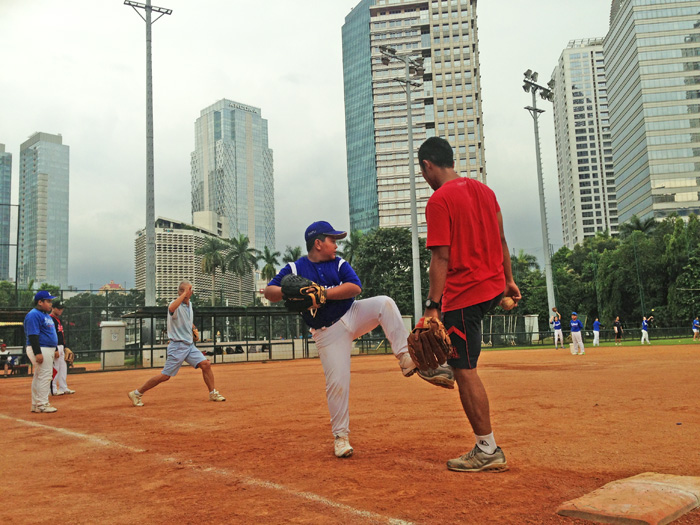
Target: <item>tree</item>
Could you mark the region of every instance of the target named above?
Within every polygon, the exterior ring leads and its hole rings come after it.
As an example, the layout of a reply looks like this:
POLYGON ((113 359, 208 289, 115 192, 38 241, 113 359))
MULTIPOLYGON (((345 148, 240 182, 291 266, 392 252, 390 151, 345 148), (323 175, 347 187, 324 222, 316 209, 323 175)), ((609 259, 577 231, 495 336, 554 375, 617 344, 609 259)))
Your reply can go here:
POLYGON ((204 273, 211 274, 212 278, 211 297, 211 305, 215 306, 216 292, 215 280, 217 269, 221 269, 222 275, 226 270, 226 262, 224 252, 227 247, 226 243, 217 238, 211 237, 206 240, 205 245, 199 248, 195 251, 196 255, 202 255, 201 264, 201 269, 204 273))
POLYGON ((254 248, 250 246, 250 238, 244 234, 239 234, 239 236, 229 239, 230 248, 226 257, 226 265, 227 269, 239 277, 239 300, 241 305, 243 305, 242 292, 242 279, 246 276, 251 274, 254 268, 257 268, 257 263, 259 255, 258 251, 254 248))
POLYGON ((349 263, 352 265, 354 261, 357 252, 362 241, 363 233, 361 230, 350 231, 350 235, 345 239, 341 241, 341 249, 337 253, 349 263))
POLYGON ((628 221, 619 226, 620 237, 624 238, 628 237, 632 232, 637 231, 647 234, 652 232, 657 227, 657 222, 652 216, 644 220, 640 220, 635 214, 628 221))
POLYGON ((263 253, 259 256, 259 260, 264 262, 264 265, 261 271, 261 275, 262 279, 268 282, 274 278, 277 272, 277 267, 279 263, 277 258, 281 255, 280 252, 274 251, 275 252, 270 251, 269 247, 265 246, 263 253))
MULTIPOLYGON (((414 314, 411 233, 408 228, 379 228, 364 234, 354 257, 353 267, 361 280, 363 289, 362 297, 370 297, 380 295, 386 295, 394 299, 401 313, 405 315, 410 315, 414 314)), ((421 276, 421 285, 424 296, 428 294, 428 269, 430 258, 430 253, 422 244, 419 249, 421 276)))
POLYGON ((294 247, 286 246, 286 249, 282 259, 285 264, 287 263, 294 262, 302 257, 302 249, 298 246, 294 247))

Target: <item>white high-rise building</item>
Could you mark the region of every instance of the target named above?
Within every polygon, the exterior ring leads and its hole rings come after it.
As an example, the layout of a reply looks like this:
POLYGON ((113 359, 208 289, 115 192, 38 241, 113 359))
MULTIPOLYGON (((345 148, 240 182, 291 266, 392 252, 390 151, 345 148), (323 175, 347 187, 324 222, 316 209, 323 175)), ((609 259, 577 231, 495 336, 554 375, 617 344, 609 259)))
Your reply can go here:
POLYGON ((11 178, 12 154, 5 151, 5 145, 0 143, 0 280, 9 280, 9 260, 11 216, 11 178))
POLYGON ((20 146, 19 195, 20 212, 19 217, 19 283, 26 284, 33 280, 36 284, 47 283, 64 287, 68 286, 69 196, 69 147, 63 144, 61 135, 37 132, 20 146))
POLYGON ((563 238, 565 245, 571 249, 586 237, 594 236, 598 231, 607 231, 611 234, 616 234, 618 230, 616 194, 608 111, 608 103, 602 38, 571 40, 561 55, 552 76, 554 80, 554 119, 563 238))
POLYGON ((420 176, 416 150, 427 137, 437 136, 447 139, 454 149, 456 172, 486 182, 481 102, 476 6, 474 0, 362 0, 346 18, 342 30, 348 178, 351 230, 364 230, 376 227, 411 227, 409 162, 415 163, 419 233, 426 234, 424 207, 432 191, 420 176), (405 79, 405 64, 395 60, 386 65, 382 63, 379 46, 388 46, 399 54, 422 58, 425 71, 412 88, 412 121, 414 152, 408 152, 406 92, 396 78, 405 79))

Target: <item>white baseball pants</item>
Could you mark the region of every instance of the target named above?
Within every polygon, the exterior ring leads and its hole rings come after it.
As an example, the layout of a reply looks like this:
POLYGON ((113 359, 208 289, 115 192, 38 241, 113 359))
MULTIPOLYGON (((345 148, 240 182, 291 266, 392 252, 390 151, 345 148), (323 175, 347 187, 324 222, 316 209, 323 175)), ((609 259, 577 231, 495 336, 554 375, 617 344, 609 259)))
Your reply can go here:
POLYGON ((559 330, 554 330, 554 338, 555 350, 557 347, 557 342, 558 340, 561 344, 562 348, 564 348, 564 344, 563 333, 561 329, 557 329, 559 330))
POLYGON ((598 331, 593 331, 594 337, 592 345, 595 346, 599 346, 600 344, 599 340, 600 334, 600 332, 598 331))
POLYGON ((650 343, 648 333, 648 331, 647 330, 643 330, 641 331, 642 335, 641 340, 641 344, 644 344, 645 340, 649 345, 650 343))
POLYGON ((56 394, 60 391, 65 391, 68 389, 67 384, 67 365, 65 361, 64 345, 58 345, 57 349, 59 353, 59 358, 54 359, 53 368, 56 372, 52 384, 53 390, 56 394))
POLYGON ((332 326, 320 329, 311 329, 312 336, 315 341, 326 379, 326 393, 333 436, 345 436, 349 434, 349 396, 352 341, 381 325, 392 347, 392 351, 396 357, 408 351, 407 344, 408 333, 395 302, 387 296, 378 296, 371 298, 355 301, 343 317, 332 326))
POLYGON ((40 406, 49 404, 50 385, 52 378, 54 354, 56 348, 52 347, 41 347, 41 351, 43 358, 43 363, 37 363, 33 349, 29 345, 27 348, 27 354, 34 367, 32 385, 31 389, 32 395, 32 406, 40 406))
POLYGON ((572 342, 575 353, 583 353, 585 352, 583 343, 582 338, 581 332, 571 332, 572 342))

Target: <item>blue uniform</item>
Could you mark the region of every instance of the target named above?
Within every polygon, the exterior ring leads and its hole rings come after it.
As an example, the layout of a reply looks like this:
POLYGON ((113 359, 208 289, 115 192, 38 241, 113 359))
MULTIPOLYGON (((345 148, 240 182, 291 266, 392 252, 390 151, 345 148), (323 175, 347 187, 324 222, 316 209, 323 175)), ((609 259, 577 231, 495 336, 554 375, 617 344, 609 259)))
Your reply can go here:
POLYGON ((643 320, 642 323, 642 330, 648 330, 648 322, 645 320, 643 320))
POLYGON ((600 322, 596 320, 593 324, 593 330, 596 331, 600 331, 600 322))
POLYGON ((26 316, 24 322, 24 329, 26 336, 26 345, 30 347, 29 335, 39 335, 39 345, 42 347, 51 347, 55 348, 58 344, 58 339, 54 321, 50 315, 34 307, 26 316))
POLYGON ((573 320, 570 322, 571 332, 579 332, 583 329, 583 325, 581 321, 577 319, 578 320, 573 320))
MULTIPOLYGON (((281 286, 281 280, 285 275, 294 274, 307 278, 327 288, 335 287, 349 282, 355 284, 361 288, 361 282, 354 270, 344 259, 337 257, 333 261, 312 262, 307 257, 303 257, 294 262, 287 264, 267 285, 272 286, 281 286)), ((318 309, 315 316, 309 310, 302 312, 302 317, 308 326, 315 329, 331 326, 343 316, 351 307, 355 299, 351 298, 337 301, 328 301, 323 308, 318 309)))
POLYGON ((561 321, 559 317, 556 317, 553 323, 553 326, 555 330, 561 330, 561 321))
POLYGON ((700 330, 700 320, 697 320, 697 319, 693 321, 692 325, 692 329, 695 330, 700 330))

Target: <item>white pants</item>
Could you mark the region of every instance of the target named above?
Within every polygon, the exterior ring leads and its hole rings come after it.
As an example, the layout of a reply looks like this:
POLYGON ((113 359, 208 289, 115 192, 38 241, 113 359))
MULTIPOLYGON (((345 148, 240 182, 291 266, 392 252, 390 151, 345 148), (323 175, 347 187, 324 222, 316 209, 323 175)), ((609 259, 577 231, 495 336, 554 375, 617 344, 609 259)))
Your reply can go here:
POLYGON ((642 335, 641 340, 641 344, 642 344, 646 341, 649 345, 650 343, 648 333, 648 331, 647 330, 643 330, 641 331, 642 335))
POLYGON ((593 331, 594 336, 593 345, 594 346, 599 346, 600 344, 599 340, 600 334, 600 332, 598 331, 593 331))
POLYGON ((67 365, 65 361, 64 346, 58 344, 57 348, 59 355, 58 359, 54 359, 53 368, 56 372, 52 384, 53 392, 57 393, 60 391, 65 391, 68 389, 67 384, 67 365))
POLYGON ((554 330, 554 338, 555 350, 557 347, 557 343, 558 339, 561 344, 562 348, 564 348, 564 344, 563 333, 561 329, 557 329, 559 330, 554 330))
POLYGON ((583 343, 582 338, 581 332, 571 332, 572 342, 575 353, 583 353, 585 352, 583 343))
POLYGON ((27 354, 34 367, 31 391, 32 395, 32 406, 40 406, 49 404, 49 399, 50 385, 52 378, 54 353, 56 349, 53 347, 41 347, 41 351, 43 358, 43 363, 37 363, 33 349, 29 345, 27 348, 27 354))
POLYGON ((333 435, 349 435, 349 396, 352 341, 381 325, 391 345, 393 354, 397 357, 407 351, 407 343, 408 333, 395 302, 387 296, 378 296, 371 298, 355 301, 348 312, 332 326, 321 329, 311 329, 312 336, 315 341, 326 379, 326 393, 333 435))

